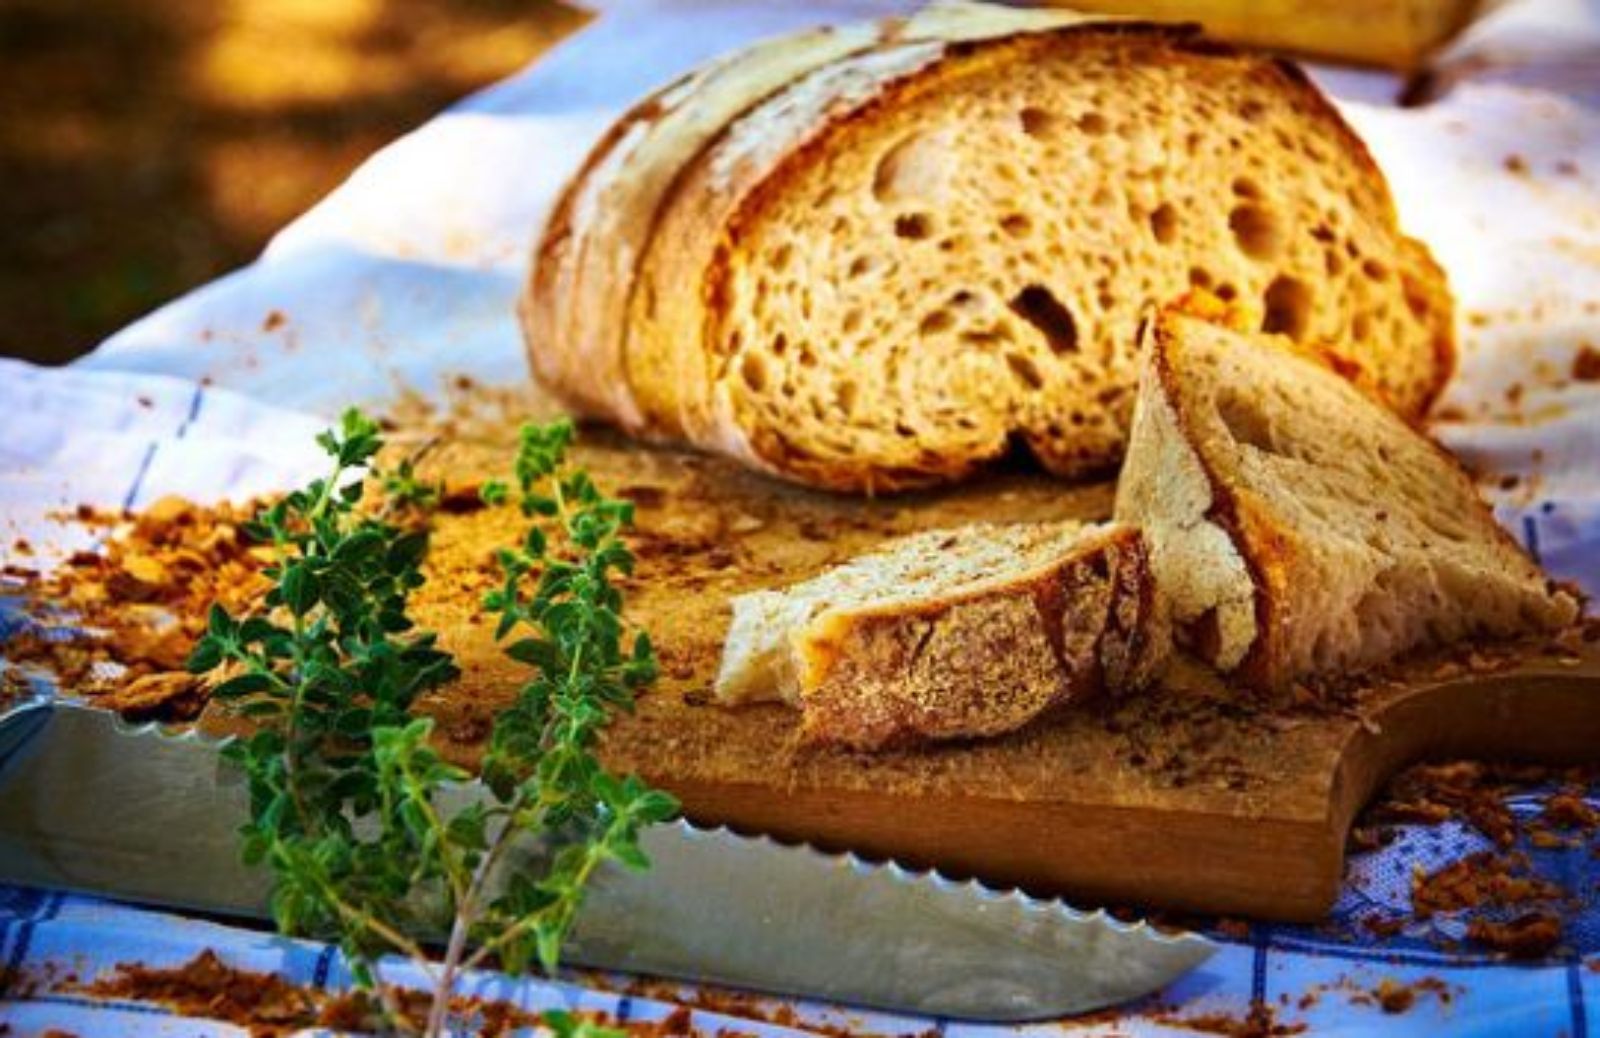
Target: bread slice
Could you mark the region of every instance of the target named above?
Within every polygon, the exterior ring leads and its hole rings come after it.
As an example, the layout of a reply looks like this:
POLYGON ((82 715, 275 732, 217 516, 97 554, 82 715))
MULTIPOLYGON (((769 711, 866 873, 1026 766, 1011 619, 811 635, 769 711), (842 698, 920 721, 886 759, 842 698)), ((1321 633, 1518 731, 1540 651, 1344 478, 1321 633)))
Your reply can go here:
POLYGON ((1216 667, 1259 689, 1278 692, 1298 679, 1359 671, 1419 647, 1556 629, 1575 621, 1580 603, 1549 580, 1494 519, 1458 462, 1342 374, 1365 377, 1346 355, 1307 352, 1280 336, 1259 334, 1175 310, 1154 316, 1143 329, 1143 369, 1128 456, 1118 488, 1116 518, 1142 527, 1151 546, 1152 570, 1181 640, 1216 667))
MULTIPOLYGON (((563 335, 551 309, 591 305, 583 297, 534 292, 523 312, 536 367, 558 390, 642 435, 693 442, 802 483, 849 491, 887 491, 960 479, 1020 443, 1057 474, 1076 475, 1113 466, 1123 454, 1134 389, 1133 336, 1142 307, 1197 286, 1261 305, 1265 326, 1304 341, 1329 339, 1369 344, 1362 359, 1394 406, 1409 417, 1424 412, 1452 366, 1451 304, 1442 274, 1422 246, 1400 234, 1387 185, 1356 136, 1294 66, 1221 48, 1181 29, 1126 22, 1078 21, 1057 28, 956 42, 900 36, 825 63, 752 103, 685 162, 662 197, 638 253, 621 326, 563 335), (604 379, 627 386, 632 411, 601 400, 604 379)), ((606 248, 603 220, 586 247, 606 248)))
POLYGON ((1149 682, 1166 657, 1141 536, 1132 528, 1064 523, 1001 525, 981 524, 911 535, 787 589, 737 597, 715 693, 725 704, 779 698, 802 708, 801 737, 807 742, 870 750, 921 741, 996 735, 1020 727, 1054 706, 1101 691, 1133 689, 1149 682))

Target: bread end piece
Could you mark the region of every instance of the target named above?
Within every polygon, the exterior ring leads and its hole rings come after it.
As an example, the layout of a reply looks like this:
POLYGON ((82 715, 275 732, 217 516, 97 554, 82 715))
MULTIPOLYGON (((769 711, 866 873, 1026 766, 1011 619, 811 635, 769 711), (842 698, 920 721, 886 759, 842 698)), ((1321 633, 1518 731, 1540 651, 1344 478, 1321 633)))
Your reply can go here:
POLYGON ((1338 355, 1297 346, 1280 336, 1246 332, 1219 315, 1184 306, 1149 315, 1141 329, 1142 372, 1128 455, 1115 505, 1118 520, 1141 525, 1150 541, 1152 569, 1179 642, 1244 686, 1279 694, 1299 680, 1358 672, 1419 648, 1479 637, 1511 637, 1565 627, 1579 615, 1578 599, 1552 583, 1493 518, 1460 465, 1437 444, 1405 424, 1356 373, 1328 363, 1338 355))
POLYGON ((1160 624, 1143 538, 1129 526, 1091 527, 1055 557, 1029 569, 923 598, 828 610, 790 635, 793 675, 802 712, 801 737, 805 743, 870 751, 930 741, 994 736, 1020 728, 1055 707, 1109 691, 1128 691, 1150 683, 1165 661, 1167 640, 1160 624))

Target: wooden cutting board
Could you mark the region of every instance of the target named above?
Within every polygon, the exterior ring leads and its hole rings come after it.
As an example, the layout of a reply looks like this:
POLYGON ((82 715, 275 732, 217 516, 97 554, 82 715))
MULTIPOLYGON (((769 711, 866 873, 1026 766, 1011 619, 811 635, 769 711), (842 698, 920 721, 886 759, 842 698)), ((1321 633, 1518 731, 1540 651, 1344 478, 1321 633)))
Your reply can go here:
MULTIPOLYGON (((1220 685, 1197 668, 1180 667, 1164 688, 1125 701, 1074 706, 1004 739, 877 755, 798 750, 793 740, 795 713, 777 704, 726 710, 707 702, 734 593, 801 580, 894 534, 982 519, 1104 518, 1113 496, 1109 486, 1070 487, 1036 474, 1006 473, 948 494, 869 501, 804 492, 757 477, 716 459, 632 446, 589 432, 580 458, 604 487, 638 502, 637 572, 628 593, 631 614, 652 633, 664 676, 608 735, 604 755, 612 768, 636 772, 679 795, 690 818, 1009 885, 1085 903, 1116 903, 1288 920, 1323 917, 1340 887, 1346 831, 1360 808, 1392 772, 1427 756, 1474 756, 1565 763, 1600 759, 1600 648, 1527 654, 1515 675, 1491 686, 1464 664, 1424 660, 1325 705, 1271 709, 1220 685)), ((426 702, 450 756, 471 763, 497 710, 526 674, 498 652, 475 604, 497 580, 492 548, 515 542, 522 524, 512 509, 444 514, 434 534, 430 580, 419 599, 419 614, 463 662, 463 681, 426 702)), ((499 474, 506 447, 456 438, 433 459, 456 485, 499 474)))

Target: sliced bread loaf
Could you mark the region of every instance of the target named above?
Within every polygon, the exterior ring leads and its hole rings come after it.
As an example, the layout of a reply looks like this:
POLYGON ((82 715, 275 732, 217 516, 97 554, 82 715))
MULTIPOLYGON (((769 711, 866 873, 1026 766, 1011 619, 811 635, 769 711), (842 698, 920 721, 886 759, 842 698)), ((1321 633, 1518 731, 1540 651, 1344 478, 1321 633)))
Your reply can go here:
POLYGON ((1271 692, 1316 675, 1355 672, 1414 649, 1476 637, 1506 637, 1562 627, 1577 618, 1579 602, 1552 583, 1496 522, 1458 462, 1353 382, 1366 377, 1349 355, 1303 350, 1281 336, 1258 334, 1220 320, 1169 310, 1149 319, 1143 330, 1143 369, 1128 455, 1117 493, 1116 517, 1141 527, 1149 541, 1153 572, 1178 634, 1198 655, 1249 685, 1271 692))
MULTIPOLYGON (((1324 98, 1292 66, 1210 44, 1179 28, 1085 20, 1052 29, 947 43, 935 18, 925 28, 825 62, 752 103, 683 159, 649 218, 590 219, 581 247, 599 256, 615 241, 634 264, 622 320, 580 329, 571 310, 594 307, 594 297, 533 286, 523 317, 536 368, 557 390, 639 434, 690 441, 800 482, 843 490, 892 490, 958 479, 1021 443, 1053 471, 1070 476, 1115 465, 1123 453, 1134 388, 1133 335, 1141 308, 1196 286, 1261 303, 1266 327, 1299 339, 1372 343, 1363 359, 1394 406, 1409 417, 1423 412, 1449 374, 1452 352, 1450 302, 1442 275, 1422 246, 1400 234, 1386 184, 1362 145, 1324 98)), ((628 158, 607 175, 626 182, 628 158)))
POLYGON ((921 741, 994 735, 1019 728, 1050 708, 1104 689, 1127 690, 1147 683, 1165 659, 1165 633, 1159 628, 1142 539, 1131 527, 1051 523, 1000 525, 982 524, 912 535, 782 591, 763 591, 737 597, 715 692, 724 703, 781 698, 802 708, 801 735, 805 741, 868 750, 921 741))

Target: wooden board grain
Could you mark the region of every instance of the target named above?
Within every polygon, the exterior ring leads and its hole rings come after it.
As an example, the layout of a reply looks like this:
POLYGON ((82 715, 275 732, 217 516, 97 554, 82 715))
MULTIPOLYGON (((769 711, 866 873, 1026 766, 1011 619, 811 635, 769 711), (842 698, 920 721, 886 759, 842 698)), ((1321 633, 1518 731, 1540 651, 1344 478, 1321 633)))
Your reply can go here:
MULTIPOLYGON (((1600 759, 1600 650, 1529 650, 1493 684, 1480 672, 1497 666, 1421 660, 1327 702, 1273 708, 1225 687, 1197 667, 1179 666, 1161 689, 1123 701, 1075 705, 1005 738, 874 755, 800 749, 794 740, 795 713, 777 704, 726 710, 707 700, 734 594, 802 579, 898 533, 983 519, 1104 518, 1112 504, 1109 486, 1070 487, 1036 474, 1007 473, 946 494, 867 501, 800 491, 707 457, 634 447, 592 432, 580 454, 601 485, 638 501, 637 571, 628 589, 631 616, 652 632, 664 676, 609 733, 603 754, 612 768, 636 772, 679 795, 690 818, 1005 884, 1088 903, 1122 903, 1277 919, 1312 920, 1324 915, 1339 889, 1346 833, 1356 813, 1388 776, 1407 763, 1429 756, 1514 757, 1556 763, 1600 759)), ((475 603, 497 581, 491 550, 516 539, 522 523, 510 508, 441 516, 418 613, 463 662, 463 680, 427 701, 448 754, 470 764, 496 710, 512 696, 525 671, 499 653, 475 603)), ((495 474, 507 455, 502 446, 456 438, 433 459, 458 485, 495 474)))

